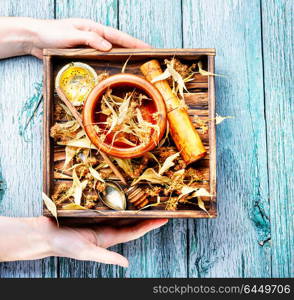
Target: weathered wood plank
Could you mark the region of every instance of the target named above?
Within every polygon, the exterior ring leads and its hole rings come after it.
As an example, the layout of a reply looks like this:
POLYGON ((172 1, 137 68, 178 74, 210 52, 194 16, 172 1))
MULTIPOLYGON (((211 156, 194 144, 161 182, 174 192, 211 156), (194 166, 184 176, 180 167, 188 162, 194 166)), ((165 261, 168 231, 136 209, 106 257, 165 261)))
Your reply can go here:
MULTIPOLYGON (((42 104, 36 111, 35 115, 28 124, 26 130, 22 131, 22 137, 20 134, 20 126, 23 128, 29 117, 34 115, 35 102, 25 103, 25 100, 33 94, 34 90, 34 83, 42 80, 42 62, 33 57, 23 57, 0 61, 0 89, 1 93, 0 106, 0 129, 1 133, 0 154, 0 164, 2 176, 6 186, 6 188, 0 197, 0 214, 8 216, 36 216, 41 215, 42 205, 41 197, 42 181, 42 162, 41 158, 42 140, 42 104)), ((0 263, 0 277, 56 277, 55 259, 44 259, 46 260, 29 261, 6 263, 0 263)), ((38 1, 33 3, 29 0, 21 1, 6 0, 1 2, 0 11, 0 16, 26 16, 40 18, 52 18, 54 14, 53 2, 49 0, 38 1)))
MULTIPOLYGON (((101 0, 78 0, 74 1, 56 0, 56 18, 88 18, 116 28, 118 24, 117 11, 117 0, 109 0, 105 1, 101 0)), ((120 277, 122 268, 114 266, 101 264, 90 262, 82 262, 70 259, 60 258, 59 261, 59 277, 75 277, 79 278, 86 277, 120 277)), ((111 250, 122 253, 122 246, 111 247, 111 250)))
POLYGON ((202 0, 183 0, 183 19, 184 47, 216 47, 216 73, 225 75, 225 77, 216 77, 216 111, 222 115, 233 115, 235 119, 228 120, 217 126, 217 171, 218 191, 217 195, 219 217, 215 220, 205 220, 189 221, 189 277, 271 277, 270 246, 266 241, 270 238, 267 165, 266 154, 266 139, 263 91, 263 81, 260 16, 260 1, 232 0, 225 1, 219 0, 206 1, 202 0))
POLYGON ((294 64, 294 29, 293 25, 294 13, 294 2, 290 0, 284 0, 277 1, 277 0, 262 1, 263 48, 264 58, 264 76, 267 131, 268 155, 269 184, 270 198, 270 210, 272 237, 272 277, 294 277, 294 272, 294 175, 293 177, 294 163, 293 153, 294 145, 294 104, 293 100, 294 64))
MULTIPOLYGON (((170 220, 168 224, 161 229, 155 231, 138 240, 123 245, 123 254, 129 258, 130 262, 129 268, 125 270, 123 276, 128 277, 187 277, 187 221, 179 219, 177 220, 170 220)), ((136 37, 141 39, 155 47, 166 48, 182 48, 182 30, 181 23, 182 19, 181 10, 181 1, 170 1, 166 0, 158 1, 154 0, 146 1, 139 1, 119 0, 119 29, 123 30, 136 37)))

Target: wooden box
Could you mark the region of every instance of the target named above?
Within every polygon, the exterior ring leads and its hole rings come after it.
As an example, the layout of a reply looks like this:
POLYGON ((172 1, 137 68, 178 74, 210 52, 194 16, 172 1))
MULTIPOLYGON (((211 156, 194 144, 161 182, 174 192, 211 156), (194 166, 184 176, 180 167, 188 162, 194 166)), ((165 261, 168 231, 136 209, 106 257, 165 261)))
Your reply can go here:
MULTIPOLYGON (((127 66, 126 72, 142 75, 138 67, 149 59, 155 58, 161 60, 174 57, 187 61, 194 62, 200 59, 208 71, 214 73, 215 55, 215 49, 153 49, 149 50, 143 49, 114 49, 109 52, 99 52, 92 49, 44 49, 44 81, 45 85, 44 92, 44 122, 43 126, 44 134, 43 163, 43 192, 50 196, 54 187, 58 180, 54 180, 54 152, 53 141, 50 137, 50 129, 54 121, 53 112, 53 104, 57 97, 54 91, 54 81, 57 73, 63 65, 75 61, 85 62, 91 66, 98 72, 108 71, 112 74, 119 73, 123 65, 131 54, 131 58, 127 66)), ((200 133, 208 154, 199 164, 205 175, 205 180, 200 184, 209 191, 212 196, 205 204, 209 213, 199 209, 169 211, 162 209, 153 209, 137 211, 133 210, 119 211, 110 210, 105 207, 101 207, 101 213, 91 210, 58 210, 58 215, 60 218, 77 219, 87 222, 96 222, 102 219, 123 218, 207 218, 216 217, 217 213, 216 208, 216 147, 215 124, 215 91, 214 76, 202 76, 197 74, 191 83, 186 84, 190 93, 185 94, 185 101, 189 108, 189 114, 193 122, 195 116, 208 120, 208 133, 204 134, 200 133)), ((43 214, 46 216, 51 216, 50 212, 44 207, 43 214)))

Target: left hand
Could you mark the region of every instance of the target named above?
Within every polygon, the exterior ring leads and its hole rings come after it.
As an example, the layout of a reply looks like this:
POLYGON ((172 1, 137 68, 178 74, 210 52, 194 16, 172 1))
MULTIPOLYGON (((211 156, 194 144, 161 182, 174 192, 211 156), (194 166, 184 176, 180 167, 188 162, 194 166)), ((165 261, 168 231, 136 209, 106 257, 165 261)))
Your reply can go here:
POLYGON ((31 54, 41 59, 44 48, 69 48, 82 45, 91 47, 101 51, 109 51, 113 45, 128 48, 150 48, 150 46, 142 41, 135 38, 123 32, 111 27, 103 25, 88 19, 79 19, 45 20, 29 18, 7 17, 0 17, 0 59, 11 56, 31 54))

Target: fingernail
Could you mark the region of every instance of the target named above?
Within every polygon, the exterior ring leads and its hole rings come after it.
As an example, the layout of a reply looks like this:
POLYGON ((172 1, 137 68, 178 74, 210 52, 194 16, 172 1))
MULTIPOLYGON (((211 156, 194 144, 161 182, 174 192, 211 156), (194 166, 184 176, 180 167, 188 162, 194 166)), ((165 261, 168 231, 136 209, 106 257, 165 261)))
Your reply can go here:
POLYGON ((104 40, 103 42, 102 40, 102 44, 101 44, 103 49, 108 50, 110 50, 112 46, 113 45, 108 42, 104 40))
POLYGON ((126 262, 121 264, 121 267, 128 268, 129 264, 127 260, 126 262))

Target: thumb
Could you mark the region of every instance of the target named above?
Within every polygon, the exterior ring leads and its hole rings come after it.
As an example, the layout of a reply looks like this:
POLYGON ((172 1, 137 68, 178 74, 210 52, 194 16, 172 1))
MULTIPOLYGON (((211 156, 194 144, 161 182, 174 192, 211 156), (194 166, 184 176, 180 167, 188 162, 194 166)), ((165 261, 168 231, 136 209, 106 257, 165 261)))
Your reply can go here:
POLYGON ((79 260, 94 261, 103 263, 110 264, 118 265, 124 267, 128 267, 128 260, 123 256, 117 253, 91 244, 87 244, 77 255, 76 257, 71 257, 79 260))

